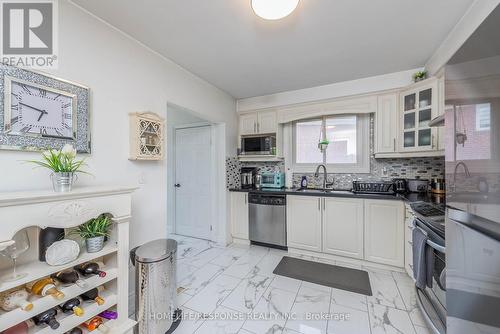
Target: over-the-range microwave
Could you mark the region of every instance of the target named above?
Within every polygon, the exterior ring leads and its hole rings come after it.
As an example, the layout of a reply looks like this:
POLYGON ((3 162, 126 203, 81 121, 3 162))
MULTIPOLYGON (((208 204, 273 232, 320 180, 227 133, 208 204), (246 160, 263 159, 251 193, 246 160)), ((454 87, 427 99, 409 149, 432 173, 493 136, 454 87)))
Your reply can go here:
POLYGON ((240 155, 276 155, 276 136, 268 135, 263 136, 258 136, 242 137, 241 142, 241 148, 240 155))

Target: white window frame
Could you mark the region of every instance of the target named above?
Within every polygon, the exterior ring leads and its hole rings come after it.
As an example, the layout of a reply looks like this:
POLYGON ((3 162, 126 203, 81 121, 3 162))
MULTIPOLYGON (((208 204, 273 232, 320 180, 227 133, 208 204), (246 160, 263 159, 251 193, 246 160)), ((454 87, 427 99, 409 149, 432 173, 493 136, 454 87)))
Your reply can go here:
MULTIPOLYGON (((355 174, 370 173, 370 136, 369 121, 370 117, 369 114, 336 114, 334 115, 325 116, 325 118, 334 118, 337 116, 357 116, 357 163, 353 164, 326 164, 328 173, 350 173, 355 174)), ((290 166, 293 173, 314 173, 318 164, 300 164, 296 163, 296 123, 307 120, 301 120, 291 123, 291 144, 289 148, 291 158, 291 162, 290 166)), ((324 117, 319 118, 307 119, 311 121, 320 120, 324 117)))
POLYGON ((491 105, 490 103, 485 103, 483 104, 476 104, 476 110, 475 114, 476 120, 476 131, 486 131, 490 130, 491 124, 491 105), (481 126, 481 121, 485 114, 481 113, 479 107, 482 105, 486 105, 484 104, 489 104, 490 106, 489 112, 488 115, 490 121, 490 125, 487 127, 485 127, 481 126))

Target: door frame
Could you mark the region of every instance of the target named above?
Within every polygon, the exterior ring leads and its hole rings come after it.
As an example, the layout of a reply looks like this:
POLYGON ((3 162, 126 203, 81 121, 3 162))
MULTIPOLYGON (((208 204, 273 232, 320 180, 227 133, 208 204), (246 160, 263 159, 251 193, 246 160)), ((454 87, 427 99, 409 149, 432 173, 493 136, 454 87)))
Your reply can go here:
MULTIPOLYGON (((173 143, 173 160, 170 166, 174 169, 172 174, 174 183, 166 185, 173 188, 177 178, 176 164, 177 160, 176 149, 177 151, 176 134, 177 130, 182 129, 209 127, 211 131, 211 143, 210 147, 211 153, 211 174, 210 178, 211 188, 212 208, 210 222, 211 227, 209 235, 209 240, 222 245, 226 245, 226 212, 225 171, 225 157, 226 153, 225 132, 225 123, 198 122, 194 123, 174 126, 173 143)), ((172 216, 174 220, 171 233, 176 233, 177 228, 176 213, 176 196, 174 191, 174 195, 172 199, 172 208, 174 211, 172 216)))

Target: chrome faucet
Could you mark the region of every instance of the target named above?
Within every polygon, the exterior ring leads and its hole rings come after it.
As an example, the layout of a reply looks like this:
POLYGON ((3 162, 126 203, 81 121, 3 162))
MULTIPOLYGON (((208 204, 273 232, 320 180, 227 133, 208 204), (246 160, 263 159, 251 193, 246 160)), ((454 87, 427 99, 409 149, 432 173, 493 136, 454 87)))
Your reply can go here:
POLYGON ((454 192, 456 189, 456 185, 457 171, 459 166, 463 166, 465 173, 466 178, 470 178, 470 172, 467 166, 463 161, 459 161, 455 166, 454 170, 453 179, 453 185, 451 185, 451 186, 454 192))
POLYGON ((325 190, 327 189, 327 185, 332 185, 333 187, 333 182, 331 183, 327 183, 327 169, 325 165, 323 164, 319 164, 321 165, 318 165, 314 174, 314 177, 319 177, 319 171, 322 166, 323 170, 323 190, 325 190))

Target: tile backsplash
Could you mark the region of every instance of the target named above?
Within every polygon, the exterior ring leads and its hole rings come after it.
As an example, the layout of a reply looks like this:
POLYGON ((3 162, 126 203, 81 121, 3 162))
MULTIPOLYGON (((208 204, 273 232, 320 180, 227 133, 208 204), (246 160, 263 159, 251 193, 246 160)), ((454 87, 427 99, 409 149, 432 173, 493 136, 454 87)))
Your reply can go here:
MULTIPOLYGON (((373 155, 374 149, 374 119, 372 115, 370 118, 370 173, 359 174, 337 173, 328 174, 328 182, 333 182, 335 188, 342 189, 351 189, 353 180, 366 180, 370 179, 374 180, 400 178, 405 178, 412 179, 419 178, 424 179, 441 178, 445 178, 445 166, 444 157, 401 158, 375 159, 373 155)), ((234 157, 228 157, 226 161, 227 163, 227 184, 229 188, 240 186, 240 180, 239 173, 241 167, 250 166, 258 168, 259 172, 268 171, 285 171, 284 162, 270 163, 256 163, 240 162, 234 157)), ((309 184, 320 186, 324 180, 322 174, 316 179, 312 173, 293 173, 293 187, 300 187, 300 182, 303 175, 307 177, 309 184)))

